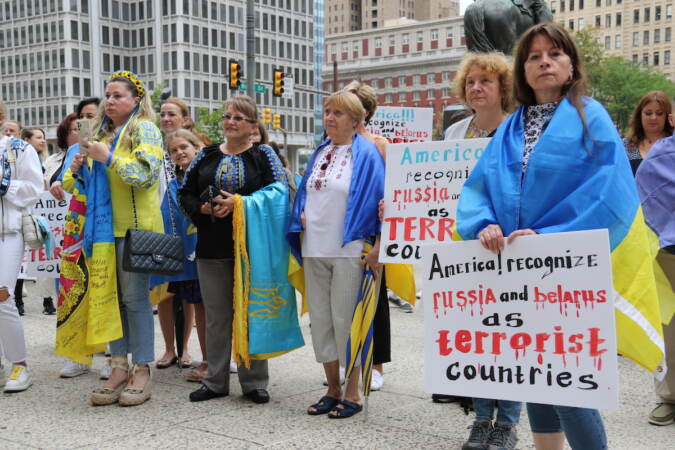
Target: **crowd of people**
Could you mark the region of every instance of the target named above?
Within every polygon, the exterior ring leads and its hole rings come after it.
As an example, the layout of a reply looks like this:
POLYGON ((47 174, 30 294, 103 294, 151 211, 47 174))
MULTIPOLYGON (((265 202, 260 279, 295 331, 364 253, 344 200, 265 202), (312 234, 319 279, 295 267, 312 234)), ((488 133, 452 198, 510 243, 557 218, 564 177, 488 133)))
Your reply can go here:
MULTIPOLYGON (((194 403, 228 395, 230 373, 237 373, 244 397, 255 403, 270 402, 268 359, 301 346, 293 288, 286 291, 288 268, 294 261, 304 269, 304 283, 297 285, 310 316, 313 353, 325 371, 327 392, 306 410, 308 414, 348 419, 363 410, 357 370, 345 381, 346 355, 352 317, 366 265, 381 279, 375 316, 372 389, 379 389, 384 381, 382 365, 391 361, 391 335, 387 296, 388 272, 378 261, 387 141, 368 132, 366 126, 378 106, 375 89, 355 81, 323 102, 324 142, 314 151, 301 178, 292 173, 259 120, 256 103, 247 96, 235 96, 223 104, 224 142, 213 143, 195 129, 186 102, 171 97, 162 104, 158 124, 142 79, 130 72, 120 70, 109 77, 103 100, 87 99, 57 127, 57 151, 49 157, 42 128, 21 129, 0 104, 4 135, 0 141, 1 196, 0 355, 10 364, 8 378, 0 371, 5 392, 21 392, 33 384, 22 326, 21 284, 16 282, 23 254, 22 219, 44 189, 60 200, 71 193, 59 282, 38 281, 45 314, 58 314, 57 353, 70 358, 60 375, 75 376, 89 371, 90 355, 78 353, 64 344, 87 340, 70 325, 82 303, 93 309, 91 297, 100 294, 102 336, 81 348, 109 352, 102 385, 89 395, 92 405, 140 405, 152 396, 152 362, 157 370, 176 365, 190 368, 186 379, 201 383, 188 397, 194 403), (183 269, 178 275, 150 275, 124 266, 130 229, 178 235, 183 241, 183 269), (264 264, 271 264, 284 280, 275 279, 279 304, 286 305, 277 322, 256 320, 249 308, 264 264), (159 359, 155 354, 153 304, 157 307, 165 347, 159 359), (195 323, 202 361, 195 365, 187 347, 195 323), (94 135, 84 140, 77 132, 77 119, 91 119, 94 135), (256 231, 255 239, 279 244, 264 253, 246 235, 256 231), (259 226, 255 210, 278 226, 259 226)), ((659 262, 675 287, 675 182, 672 102, 664 92, 647 92, 637 106, 623 141, 602 104, 586 96, 586 77, 577 47, 568 33, 557 24, 545 23, 530 28, 521 38, 513 60, 501 54, 466 54, 455 78, 456 93, 471 113, 445 130, 445 140, 491 137, 491 142, 463 188, 457 212, 457 238, 478 239, 485 248, 496 253, 519 236, 602 228, 608 229, 613 250, 630 228, 616 217, 643 204, 645 221, 660 239, 659 262)), ((607 449, 607 440, 601 415, 596 409, 528 403, 526 409, 537 449, 562 449, 566 440, 573 449, 607 449)), ((522 402, 473 397, 475 419, 463 449, 514 449, 522 402)), ((655 389, 661 400, 648 419, 657 426, 675 422, 675 373, 671 370, 655 389)), ((665 327, 666 363, 675 368, 675 324, 665 327)), ((453 402, 454 398, 434 393, 434 400, 453 402)))

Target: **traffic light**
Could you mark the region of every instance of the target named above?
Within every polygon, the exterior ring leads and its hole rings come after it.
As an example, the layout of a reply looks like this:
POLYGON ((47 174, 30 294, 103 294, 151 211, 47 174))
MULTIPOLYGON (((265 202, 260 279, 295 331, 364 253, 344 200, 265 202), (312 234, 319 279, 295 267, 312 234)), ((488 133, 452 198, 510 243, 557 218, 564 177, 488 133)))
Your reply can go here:
POLYGON ((238 89, 241 83, 240 79, 241 71, 241 66, 235 61, 230 61, 229 66, 229 88, 234 90, 238 89))
POLYGON ((273 75, 273 96, 277 97, 281 97, 284 91, 283 87, 284 85, 284 75, 283 71, 279 70, 274 70, 273 75))
POLYGON ((273 118, 272 127, 274 129, 281 129, 281 115, 279 114, 274 114, 273 118))
POLYGON ((264 108, 263 111, 263 122, 265 125, 269 125, 271 122, 271 109, 267 108, 264 108))

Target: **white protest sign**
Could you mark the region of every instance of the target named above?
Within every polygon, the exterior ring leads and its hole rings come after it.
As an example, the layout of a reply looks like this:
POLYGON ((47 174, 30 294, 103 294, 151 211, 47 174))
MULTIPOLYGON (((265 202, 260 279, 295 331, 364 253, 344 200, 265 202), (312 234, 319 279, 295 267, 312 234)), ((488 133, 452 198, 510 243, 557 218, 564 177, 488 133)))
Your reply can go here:
POLYGON ((461 190, 466 180, 489 142, 489 139, 467 139, 405 144, 388 144, 387 149, 384 201, 384 217, 381 236, 380 261, 390 263, 417 263, 421 257, 419 248, 421 244, 451 242, 452 230, 455 220, 455 214, 461 190))
POLYGON ((476 240, 447 245, 430 245, 423 248, 425 336, 425 387, 428 392, 590 408, 613 409, 618 408, 618 383, 615 328, 609 242, 607 229, 579 232, 519 237, 498 256, 486 250, 476 240))
POLYGON ((418 142, 431 141, 433 137, 432 133, 433 123, 433 108, 390 106, 379 106, 376 110, 367 127, 372 134, 385 137, 391 143, 418 142))
POLYGON ((29 277, 46 278, 59 278, 60 262, 60 254, 63 242, 65 219, 71 195, 66 193, 66 199, 62 201, 56 200, 49 191, 44 191, 33 207, 32 211, 34 215, 40 215, 46 218, 52 231, 55 246, 54 250, 53 259, 48 259, 44 247, 37 249, 26 249, 22 267, 22 274, 21 278, 29 277))

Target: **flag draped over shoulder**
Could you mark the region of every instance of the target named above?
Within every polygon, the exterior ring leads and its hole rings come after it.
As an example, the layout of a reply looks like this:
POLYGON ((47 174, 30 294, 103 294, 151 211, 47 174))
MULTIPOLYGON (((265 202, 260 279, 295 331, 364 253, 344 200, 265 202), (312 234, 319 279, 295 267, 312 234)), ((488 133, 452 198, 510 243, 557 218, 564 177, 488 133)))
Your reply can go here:
POLYGON ((233 357, 237 363, 243 363, 249 368, 251 359, 266 359, 281 355, 304 345, 302 334, 299 326, 295 290, 288 281, 290 248, 284 236, 289 220, 288 188, 281 182, 276 182, 248 196, 235 195, 235 207, 233 213, 233 225, 235 256, 234 285, 233 357))
POLYGON ((583 105, 589 131, 585 133, 582 121, 575 107, 565 98, 561 102, 532 152, 524 176, 522 170, 525 107, 520 108, 500 126, 463 188, 458 206, 455 239, 476 239, 478 233, 489 224, 499 224, 505 236, 518 229, 532 229, 541 234, 606 228, 609 232, 614 289, 618 348, 622 354, 649 370, 654 370, 662 360, 664 347, 654 270, 654 255, 650 247, 649 233, 644 221, 636 188, 622 142, 608 114, 598 102, 585 97, 583 105))
MULTIPOLYGON (((658 251, 658 247, 671 249, 675 247, 675 135, 658 141, 650 150, 646 159, 641 163, 636 175, 636 182, 646 221, 650 228, 658 237, 658 243, 653 241, 652 246, 658 251)), ((656 264, 656 278, 661 308, 662 319, 665 324, 669 324, 675 312, 675 284, 671 285, 661 264, 656 264)), ((663 261, 663 257, 668 255, 664 252, 656 261, 663 261)), ((652 241, 657 240, 655 235, 652 241)))
POLYGON ((173 282, 198 280, 196 261, 197 229, 185 215, 181 211, 177 198, 177 193, 179 186, 178 180, 174 178, 169 182, 161 205, 161 209, 164 225, 165 233, 179 235, 182 239, 185 258, 182 272, 174 276, 154 275, 150 275, 150 286, 151 292, 150 296, 153 306, 161 302, 173 297, 174 294, 168 292, 168 283, 173 282))
MULTIPOLYGON (((121 338, 122 330, 118 303, 116 269, 116 258, 111 195, 105 165, 94 160, 92 166, 83 165, 78 172, 72 198, 66 217, 63 248, 61 254, 61 286, 57 307, 56 353, 77 362, 91 364, 91 354, 105 350, 106 343, 121 338)), ((114 152, 116 144, 126 128, 126 124, 114 139, 110 152, 114 152)))

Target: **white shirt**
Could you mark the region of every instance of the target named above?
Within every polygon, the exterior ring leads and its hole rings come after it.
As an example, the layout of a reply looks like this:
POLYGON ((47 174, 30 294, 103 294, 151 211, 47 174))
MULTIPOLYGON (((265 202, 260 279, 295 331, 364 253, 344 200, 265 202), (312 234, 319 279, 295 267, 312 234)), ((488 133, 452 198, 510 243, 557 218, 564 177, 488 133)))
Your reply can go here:
POLYGON ((468 128, 474 116, 470 116, 466 118, 454 123, 445 130, 444 136, 444 140, 465 139, 468 128))
POLYGON ((44 185, 41 162, 37 153, 32 146, 18 139, 1 136, 0 141, 0 179, 3 179, 4 155, 9 159, 11 170, 11 175, 9 187, 5 195, 0 198, 2 215, 0 219, 0 235, 21 230, 21 217, 24 212, 29 212, 41 193, 44 189, 44 185), (14 149, 10 146, 12 140, 18 141, 22 149, 14 149))
POLYGON ((353 168, 351 145, 334 146, 329 144, 317 156, 307 183, 305 209, 306 228, 302 240, 302 257, 360 257, 364 242, 363 240, 352 241, 343 246, 344 225, 353 168))

